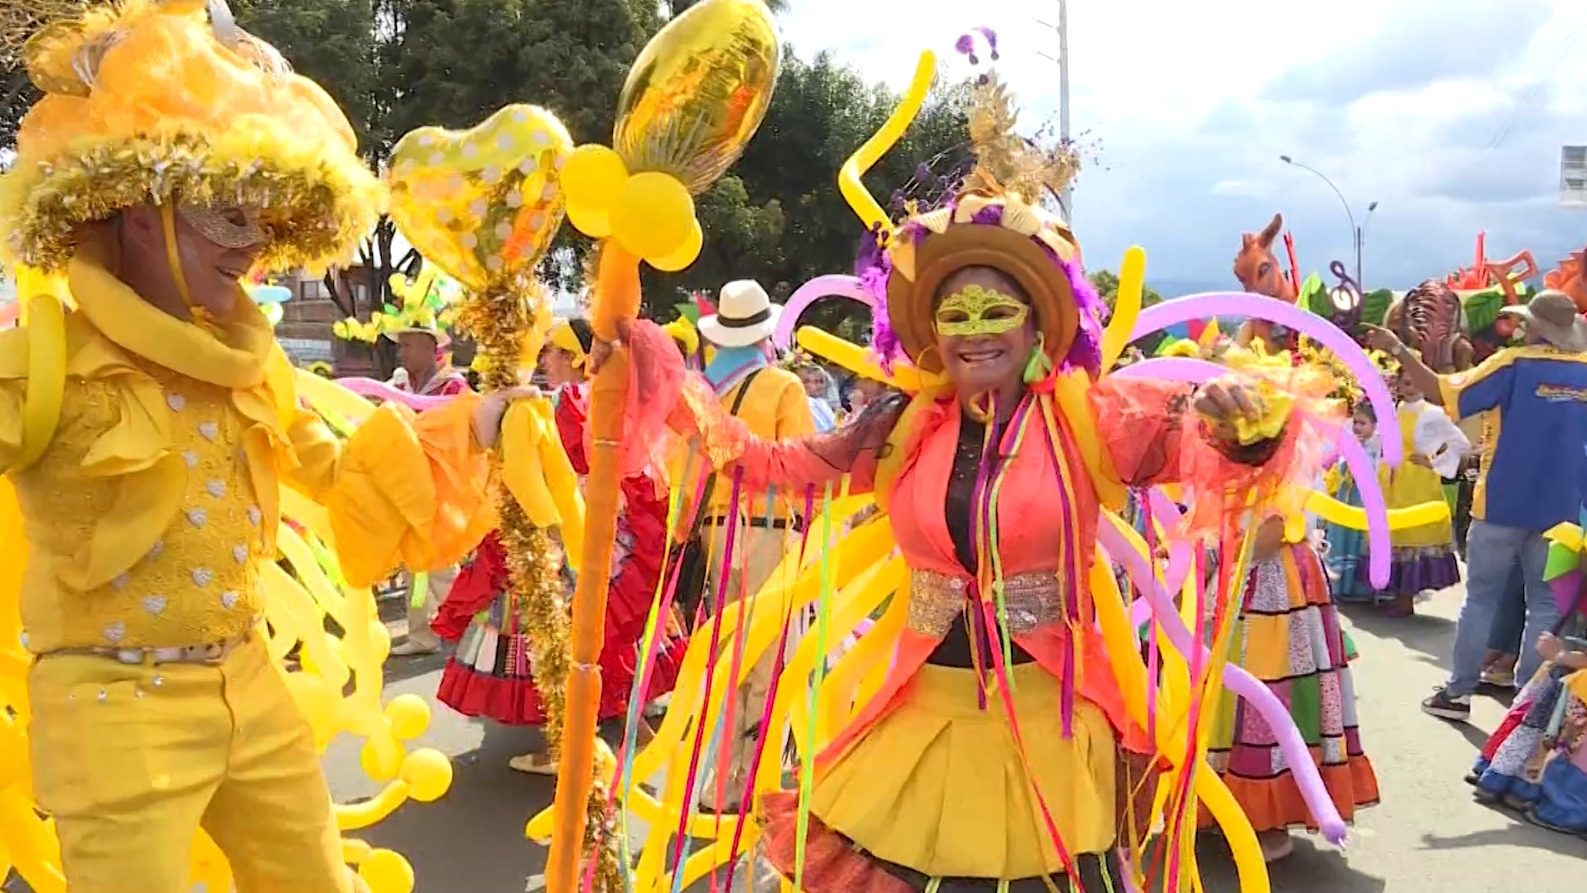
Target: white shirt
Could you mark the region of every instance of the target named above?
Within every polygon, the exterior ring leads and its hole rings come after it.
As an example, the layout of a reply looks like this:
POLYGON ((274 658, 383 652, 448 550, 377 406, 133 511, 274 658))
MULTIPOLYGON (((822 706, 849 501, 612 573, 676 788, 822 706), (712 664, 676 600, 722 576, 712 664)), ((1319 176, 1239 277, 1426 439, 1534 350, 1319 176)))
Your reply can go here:
POLYGON ((1430 404, 1423 400, 1402 404, 1401 411, 1416 413, 1412 445, 1415 452, 1429 459, 1434 471, 1444 478, 1456 477, 1462 460, 1470 451, 1471 445, 1467 436, 1449 417, 1442 408, 1430 404))

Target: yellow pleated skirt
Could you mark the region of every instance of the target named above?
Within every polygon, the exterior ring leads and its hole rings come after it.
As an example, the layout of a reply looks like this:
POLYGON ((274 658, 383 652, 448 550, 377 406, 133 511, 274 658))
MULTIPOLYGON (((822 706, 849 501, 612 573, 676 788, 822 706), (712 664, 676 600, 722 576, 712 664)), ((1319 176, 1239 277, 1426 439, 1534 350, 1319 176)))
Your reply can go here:
POLYGON ((1012 667, 1014 709, 1027 749, 1028 766, 1021 758, 1000 693, 991 690, 986 709, 979 708, 975 671, 926 664, 900 695, 901 703, 814 779, 810 812, 872 856, 934 877, 1014 880, 1058 873, 1064 869, 1033 790, 1039 789, 1068 854, 1101 853, 1113 847, 1116 834, 1116 745, 1112 728, 1099 708, 1077 699, 1071 738, 1063 737, 1059 681, 1033 663, 1012 667))

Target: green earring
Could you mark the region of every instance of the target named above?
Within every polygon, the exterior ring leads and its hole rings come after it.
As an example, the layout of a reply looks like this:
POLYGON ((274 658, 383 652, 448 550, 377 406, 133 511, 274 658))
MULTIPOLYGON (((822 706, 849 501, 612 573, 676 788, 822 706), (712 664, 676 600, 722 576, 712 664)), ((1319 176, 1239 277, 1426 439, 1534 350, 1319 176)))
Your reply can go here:
POLYGON ((1023 380, 1027 385, 1034 384, 1045 379, 1053 370, 1052 362, 1047 356, 1045 352, 1044 336, 1038 332, 1036 342, 1023 372, 1023 380))

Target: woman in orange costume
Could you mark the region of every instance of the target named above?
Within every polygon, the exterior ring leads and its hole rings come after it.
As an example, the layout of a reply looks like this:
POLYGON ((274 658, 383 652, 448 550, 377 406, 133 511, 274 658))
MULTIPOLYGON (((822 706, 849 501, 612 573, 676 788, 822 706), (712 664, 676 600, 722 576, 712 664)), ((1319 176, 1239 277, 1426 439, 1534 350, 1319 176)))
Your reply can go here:
MULTIPOLYGON (((1100 302, 1083 277, 1072 232, 1032 203, 1045 188, 1061 186, 1007 160, 1008 142, 995 135, 976 140, 980 167, 934 211, 913 215, 863 254, 860 275, 885 303, 875 344, 883 355, 908 360, 935 382, 910 401, 885 397, 838 431, 790 442, 761 442, 723 411, 702 379, 688 374, 661 331, 641 322, 628 334, 645 403, 630 420, 629 440, 641 444, 666 428, 701 439, 705 453, 748 493, 769 487, 805 493, 838 486, 878 495, 910 573, 907 620, 882 689, 815 760, 807 820, 793 791, 769 793, 757 805, 767 860, 807 892, 1101 889, 1120 882, 1114 847, 1140 840, 1150 822, 1152 745, 1130 720, 1093 619, 1088 582, 1100 505, 1121 502, 1124 487, 1183 480, 1212 501, 1193 506, 1193 521, 1205 528, 1222 516, 1218 496, 1314 474, 1301 443, 1315 436, 1310 416, 1232 378, 1202 388, 1148 379, 1101 379, 1100 302), (1100 455, 1082 447, 1093 430, 1101 435, 1100 455)), ((995 80, 984 79, 976 102, 1007 101, 995 80)))
MULTIPOLYGON (((507 725, 541 725, 545 720, 543 704, 531 676, 527 635, 509 593, 506 553, 494 532, 485 540, 458 577, 433 626, 442 637, 460 644, 444 670, 437 698, 464 715, 488 717, 507 725)), ((598 715, 601 720, 623 719, 641 663, 640 645, 661 571, 667 543, 667 505, 650 479, 641 475, 628 478, 622 484, 624 510, 619 523, 618 542, 610 572, 604 644, 600 662, 604 685, 598 715)), ((577 474, 589 473, 583 444, 588 410, 583 382, 591 335, 585 320, 560 321, 551 329, 542 364, 555 393, 555 418, 560 438, 577 474)), ((647 669, 644 705, 673 690, 684 642, 669 627, 647 669)), ((557 768, 544 751, 514 756, 509 765, 522 772, 555 776, 557 768)), ((642 745, 649 740, 651 730, 641 714, 637 741, 642 745)))

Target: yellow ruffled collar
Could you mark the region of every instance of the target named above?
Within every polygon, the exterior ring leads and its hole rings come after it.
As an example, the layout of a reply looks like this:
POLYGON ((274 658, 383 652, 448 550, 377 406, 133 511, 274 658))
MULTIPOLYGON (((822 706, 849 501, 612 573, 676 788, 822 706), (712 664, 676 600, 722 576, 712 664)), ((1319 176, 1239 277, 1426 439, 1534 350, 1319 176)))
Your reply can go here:
POLYGON ((264 382, 275 336, 269 323, 251 300, 239 300, 231 317, 218 320, 216 335, 170 315, 151 305, 109 271, 103 250, 87 242, 71 260, 68 272, 71 295, 92 326, 119 347, 179 374, 231 389, 250 389, 264 382))

